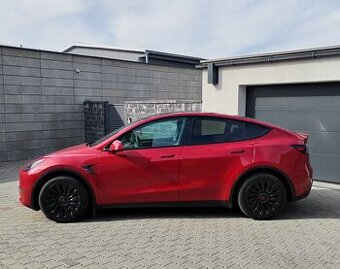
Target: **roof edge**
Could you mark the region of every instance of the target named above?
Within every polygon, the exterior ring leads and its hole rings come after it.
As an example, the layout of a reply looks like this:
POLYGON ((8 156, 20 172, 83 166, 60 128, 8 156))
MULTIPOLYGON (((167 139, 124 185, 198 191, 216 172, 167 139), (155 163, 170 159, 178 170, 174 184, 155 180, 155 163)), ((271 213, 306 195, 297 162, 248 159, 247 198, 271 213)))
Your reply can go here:
POLYGON ((159 51, 151 50, 147 50, 149 49, 145 50, 145 53, 151 55, 157 55, 161 56, 170 57, 175 58, 173 57, 197 61, 207 60, 207 59, 199 57, 186 55, 173 53, 159 51))
POLYGON ((0 44, 0 48, 4 48, 17 49, 24 50, 33 51, 41 53, 41 52, 45 53, 49 53, 63 55, 67 56, 84 57, 99 59, 111 60, 115 61, 124 62, 134 63, 141 64, 146 64, 144 63, 130 60, 118 59, 102 56, 87 55, 77 54, 61 51, 56 51, 45 49, 35 48, 18 46, 12 45, 0 44))
POLYGON ((283 61, 289 61, 311 59, 334 56, 340 56, 340 45, 335 46, 330 46, 326 47, 312 48, 296 50, 283 51, 267 53, 255 54, 248 55, 223 58, 219 58, 200 61, 200 64, 195 67, 197 68, 206 68, 209 63, 212 63, 217 66, 231 66, 251 64, 262 63, 269 63, 283 61))
POLYGON ((80 44, 76 44, 69 47, 62 51, 62 52, 66 52, 66 53, 76 48, 96 49, 98 49, 112 51, 119 51, 137 53, 144 53, 144 50, 134 49, 129 49, 114 47, 106 46, 92 45, 80 44))

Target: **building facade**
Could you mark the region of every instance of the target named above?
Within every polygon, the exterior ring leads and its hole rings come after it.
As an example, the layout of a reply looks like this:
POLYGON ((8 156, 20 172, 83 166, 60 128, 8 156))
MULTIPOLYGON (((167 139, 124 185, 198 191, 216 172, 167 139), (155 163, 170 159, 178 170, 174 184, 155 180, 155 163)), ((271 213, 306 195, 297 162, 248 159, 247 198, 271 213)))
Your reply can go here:
POLYGON ((314 178, 327 181, 340 182, 339 176, 340 170, 340 46, 314 49, 254 55, 241 57, 227 58, 203 61, 199 67, 202 71, 202 110, 206 111, 247 116, 276 124, 292 130, 305 132, 309 133, 309 147, 312 164, 314 168, 314 178))
POLYGON ((157 99, 186 100, 201 100, 201 71, 194 68, 148 64, 139 62, 118 60, 101 57, 97 57, 4 46, 0 46, 0 161, 6 161, 30 158, 36 157, 58 149, 84 142, 84 108, 83 104, 84 100, 103 101, 122 106, 125 101, 157 99))

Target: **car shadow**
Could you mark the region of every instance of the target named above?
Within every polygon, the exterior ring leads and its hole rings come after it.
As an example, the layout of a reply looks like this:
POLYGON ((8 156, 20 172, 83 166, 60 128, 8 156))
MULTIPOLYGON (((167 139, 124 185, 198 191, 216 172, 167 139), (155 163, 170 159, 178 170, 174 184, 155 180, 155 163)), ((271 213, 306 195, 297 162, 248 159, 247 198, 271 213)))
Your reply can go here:
MULTIPOLYGON (((88 216, 83 219, 82 222, 95 222, 125 220, 148 219, 197 219, 230 218, 244 218, 244 215, 238 210, 232 210, 227 208, 217 207, 166 207, 164 208, 125 208, 105 209, 97 210, 95 216, 88 216)), ((299 201, 288 203, 285 209, 276 220, 314 219, 340 219, 340 190, 324 188, 318 188, 312 190, 311 194, 306 198, 299 201)))
POLYGON ((288 203, 285 209, 280 216, 279 219, 340 219, 340 189, 320 188, 313 188, 309 196, 306 198, 293 203, 288 203))
POLYGON ((94 221, 98 222, 103 221, 128 220, 139 219, 198 219, 221 218, 226 218, 230 217, 237 218, 243 217, 242 213, 238 211, 232 210, 227 208, 217 207, 166 207, 162 208, 158 207, 153 208, 147 207, 149 208, 121 208, 103 209, 97 210, 95 216, 88 216, 82 221, 89 222, 94 221))

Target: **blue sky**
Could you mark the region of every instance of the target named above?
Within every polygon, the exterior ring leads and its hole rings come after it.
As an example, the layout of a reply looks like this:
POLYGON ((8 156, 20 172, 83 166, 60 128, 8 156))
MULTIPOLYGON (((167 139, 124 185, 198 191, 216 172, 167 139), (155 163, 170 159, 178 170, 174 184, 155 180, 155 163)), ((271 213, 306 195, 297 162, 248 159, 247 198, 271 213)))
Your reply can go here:
POLYGON ((42 0, 0 0, 0 43, 3 44, 60 51, 76 43, 140 49, 150 49, 210 58, 322 46, 340 45, 340 1, 334 0, 223 0, 83 0, 56 0, 52 1, 42 0))

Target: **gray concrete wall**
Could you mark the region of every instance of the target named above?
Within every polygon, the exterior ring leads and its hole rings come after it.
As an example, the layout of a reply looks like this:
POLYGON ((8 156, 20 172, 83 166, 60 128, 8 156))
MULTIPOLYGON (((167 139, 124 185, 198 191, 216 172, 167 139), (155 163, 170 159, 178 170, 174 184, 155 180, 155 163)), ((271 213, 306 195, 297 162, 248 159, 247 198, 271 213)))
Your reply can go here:
POLYGON ((201 112, 201 100, 150 100, 148 101, 129 101, 125 102, 125 115, 127 119, 129 118, 132 122, 136 121, 140 119, 154 115, 173 112, 184 112, 182 111, 191 112, 201 112))
POLYGON ((83 101, 87 100, 102 101, 108 101, 114 104, 121 104, 128 100, 169 99, 181 100, 186 99, 201 100, 201 70, 177 68, 91 57, 9 47, 1 46, 0 51, 0 161, 13 160, 36 157, 60 148, 84 142, 84 128, 83 101))

